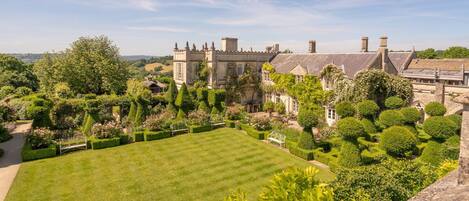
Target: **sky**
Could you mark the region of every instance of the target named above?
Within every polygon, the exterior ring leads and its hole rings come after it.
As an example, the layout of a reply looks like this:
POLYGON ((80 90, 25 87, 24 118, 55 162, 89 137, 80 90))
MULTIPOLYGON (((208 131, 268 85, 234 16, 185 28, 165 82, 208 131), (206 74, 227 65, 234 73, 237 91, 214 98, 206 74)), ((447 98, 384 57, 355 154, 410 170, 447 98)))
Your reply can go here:
POLYGON ((106 35, 119 47, 121 55, 152 55, 159 56, 171 54, 176 41, 181 48, 188 41, 200 48, 204 42, 215 42, 215 47, 220 48, 221 37, 239 37, 239 48, 264 50, 266 46, 279 43, 281 49, 289 49, 295 52, 307 52, 309 40, 316 40, 318 52, 360 52, 360 37, 369 36, 370 50, 377 49, 380 35, 388 36, 388 47, 392 50, 409 50, 414 47, 418 50, 427 48, 444 49, 450 46, 469 46, 469 1, 444 0, 265 0, 90 0, 0 0, 0 53, 38 53, 63 51, 75 40, 82 36, 106 35))

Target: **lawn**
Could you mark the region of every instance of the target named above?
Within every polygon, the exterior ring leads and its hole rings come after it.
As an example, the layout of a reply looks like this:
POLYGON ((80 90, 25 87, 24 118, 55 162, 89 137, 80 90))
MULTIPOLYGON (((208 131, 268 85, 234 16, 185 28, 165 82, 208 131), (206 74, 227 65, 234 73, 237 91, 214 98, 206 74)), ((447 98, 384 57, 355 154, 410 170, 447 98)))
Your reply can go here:
MULTIPOLYGON (((100 150, 93 150, 77 152, 54 158, 23 163, 13 184, 5 200, 146 200, 163 200, 167 201, 176 200, 223 200, 224 196, 232 190, 240 189, 248 193, 251 200, 257 197, 263 186, 268 183, 273 174, 289 166, 306 167, 309 163, 293 156, 270 145, 254 139, 235 129, 224 128, 204 133, 182 135, 175 137, 156 141, 135 143, 128 145, 100 150)), ((318 179, 329 180, 333 178, 333 174, 326 170, 321 170, 318 179)))

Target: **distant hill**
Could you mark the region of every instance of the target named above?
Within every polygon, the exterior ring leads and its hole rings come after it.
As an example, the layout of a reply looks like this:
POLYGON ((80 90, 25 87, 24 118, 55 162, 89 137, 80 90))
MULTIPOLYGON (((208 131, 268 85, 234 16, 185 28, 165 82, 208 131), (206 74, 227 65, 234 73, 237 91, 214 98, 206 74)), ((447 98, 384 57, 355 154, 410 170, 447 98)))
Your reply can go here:
MULTIPOLYGON (((13 56, 15 57, 26 63, 33 63, 40 59, 41 58, 43 54, 35 53, 7 53, 5 54, 13 56)), ((156 56, 142 55, 125 55, 120 57, 127 61, 134 61, 143 60, 141 59, 147 60, 155 57, 156 56)))
POLYGON ((164 73, 165 73, 169 72, 173 70, 172 61, 168 61, 166 62, 170 64, 166 64, 158 63, 158 62, 146 64, 144 67, 145 71, 150 72, 154 70, 157 67, 161 66, 162 68, 161 72, 164 73))

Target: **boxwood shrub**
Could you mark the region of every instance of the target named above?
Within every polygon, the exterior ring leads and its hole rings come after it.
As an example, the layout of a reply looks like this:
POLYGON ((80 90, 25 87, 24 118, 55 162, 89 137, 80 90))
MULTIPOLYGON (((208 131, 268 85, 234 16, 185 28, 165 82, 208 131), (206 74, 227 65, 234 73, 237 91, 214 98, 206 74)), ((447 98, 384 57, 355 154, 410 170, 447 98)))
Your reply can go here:
POLYGON ((423 162, 426 163, 436 166, 438 166, 444 159, 443 155, 444 147, 440 143, 430 140, 432 141, 429 141, 423 150, 422 154, 421 155, 418 159, 423 162))
POLYGON ((360 102, 359 102, 356 107, 357 107, 357 111, 358 113, 361 117, 372 118, 377 114, 380 108, 379 107, 374 101, 370 100, 365 100, 360 102))
POLYGON ((120 137, 109 138, 105 139, 99 139, 92 137, 90 139, 91 147, 93 150, 106 148, 111 147, 119 146, 120 144, 120 137))
POLYGON ((457 128, 458 132, 461 128, 462 120, 462 116, 457 114, 451 114, 453 115, 449 115, 445 117, 449 119, 455 123, 458 129, 457 128))
POLYGON ((246 132, 247 134, 256 139, 263 140, 265 137, 265 133, 261 131, 258 131, 252 127, 246 124, 240 124, 240 128, 246 132))
POLYGON ((28 142, 26 142, 22 150, 22 160, 24 161, 28 161, 40 159, 53 157, 57 155, 57 148, 55 144, 52 144, 48 146, 50 147, 39 149, 37 149, 33 150, 31 146, 28 142))
POLYGON ((338 163, 340 166, 350 168, 360 166, 361 162, 360 153, 358 146, 355 142, 352 142, 347 140, 343 140, 340 151, 338 157, 338 163))
POLYGON ((436 139, 445 139, 451 137, 451 136, 456 134, 458 128, 456 124, 448 118, 440 116, 434 116, 429 118, 424 122, 423 127, 424 131, 431 136, 436 139))
POLYGON ((350 117, 354 116, 356 111, 352 103, 348 102, 342 102, 335 105, 336 112, 341 118, 350 117))
POLYGON ((118 137, 120 138, 120 143, 121 145, 128 144, 132 141, 130 140, 132 140, 130 135, 126 134, 122 134, 118 137))
POLYGON ((390 97, 385 100, 385 104, 386 108, 391 109, 396 109, 400 108, 404 105, 404 101, 399 97, 395 96, 391 96, 393 97, 390 97))
POLYGON ((144 141, 144 132, 142 131, 137 131, 133 133, 134 137, 134 141, 137 142, 144 141))
POLYGON ((235 121, 231 120, 225 120, 225 123, 227 127, 231 128, 235 128, 235 121))
POLYGON ((404 117, 403 116, 399 111, 395 110, 388 110, 381 112, 381 114, 379 116, 379 123, 385 127, 389 127, 399 125, 403 125, 404 121, 404 117))
POLYGON ((149 141, 161 139, 170 137, 171 136, 171 132, 169 131, 156 131, 158 132, 150 131, 145 131, 144 134, 144 139, 145 141, 149 141))
POLYGON ((446 109, 444 105, 438 102, 431 102, 427 104, 424 109, 427 114, 431 116, 442 116, 446 113, 446 109))
POLYGON ((400 126, 394 126, 384 130, 380 138, 380 145, 388 154, 401 157, 408 156, 416 150, 416 146, 417 140, 414 134, 410 132, 407 128, 400 126))
POLYGON ((414 107, 406 107, 401 109, 400 110, 400 111, 403 116, 403 122, 407 124, 413 124, 421 119, 421 115, 418 109, 414 107))
POLYGON ((314 149, 313 152, 314 160, 318 161, 325 164, 329 166, 332 171, 334 171, 334 169, 338 167, 337 153, 336 149, 332 149, 330 152, 326 153, 322 152, 321 149, 314 149))
POLYGON ((377 131, 376 127, 372 121, 368 119, 364 119, 360 120, 360 121, 363 126, 365 132, 369 134, 373 134, 378 132, 377 131))
POLYGON ((299 146, 294 145, 290 145, 289 149, 290 153, 301 158, 309 161, 314 159, 313 150, 308 150, 297 147, 299 146))
POLYGON ((359 137, 365 134, 365 130, 364 130, 363 126, 359 120, 353 117, 346 117, 348 118, 340 119, 337 123, 337 128, 338 132, 342 137, 343 138, 349 140, 354 140, 359 137))
POLYGON ((192 125, 194 126, 189 126, 189 132, 192 133, 197 133, 204 132, 212 130, 212 126, 210 125, 198 126, 192 125))

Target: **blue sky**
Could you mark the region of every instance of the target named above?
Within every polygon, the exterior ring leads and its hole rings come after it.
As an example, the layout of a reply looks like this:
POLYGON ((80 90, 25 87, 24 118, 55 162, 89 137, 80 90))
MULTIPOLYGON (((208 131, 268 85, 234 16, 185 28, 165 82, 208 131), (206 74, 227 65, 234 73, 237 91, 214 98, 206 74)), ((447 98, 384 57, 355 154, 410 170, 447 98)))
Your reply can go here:
POLYGON ((352 52, 360 50, 360 36, 369 36, 371 51, 377 47, 379 35, 389 36, 388 46, 394 50, 424 49, 430 47, 441 49, 456 45, 469 46, 469 1, 443 0, 299 0, 273 0, 269 1, 253 0, 124 0, 2 0, 0 7, 0 53, 40 53, 48 51, 61 51, 68 47, 71 42, 82 36, 106 35, 118 45, 122 55, 138 54, 155 55, 170 55, 176 41, 181 47, 187 40, 199 47, 205 42, 215 41, 216 46, 220 47, 220 39, 227 36, 239 38, 239 46, 245 49, 252 47, 259 50, 274 43, 280 43, 281 50, 287 48, 297 52, 307 51, 307 41, 313 39, 317 41, 317 52, 352 52))

